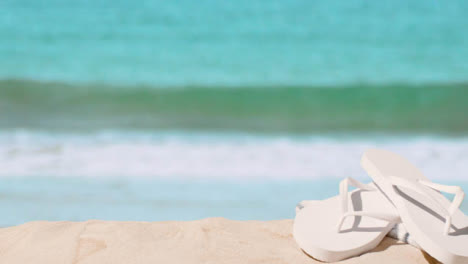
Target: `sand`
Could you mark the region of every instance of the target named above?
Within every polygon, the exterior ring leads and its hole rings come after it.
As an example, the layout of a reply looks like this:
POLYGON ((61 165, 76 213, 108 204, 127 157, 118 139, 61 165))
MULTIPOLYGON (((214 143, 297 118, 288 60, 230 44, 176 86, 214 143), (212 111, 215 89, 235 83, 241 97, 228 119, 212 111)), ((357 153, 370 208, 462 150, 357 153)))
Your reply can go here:
MULTIPOLYGON (((51 264, 93 264, 172 263, 211 263, 215 264, 230 263, 321 263, 304 254, 296 245, 291 233, 293 220, 263 221, 235 221, 222 218, 210 218, 196 221, 180 222, 175 221, 165 222, 119 222, 92 220, 84 222, 31 222, 18 226, 0 229, 0 263, 16 264, 40 263, 51 264)), ((376 249, 359 257, 349 259, 339 263, 435 263, 430 258, 414 247, 386 238, 376 249)))

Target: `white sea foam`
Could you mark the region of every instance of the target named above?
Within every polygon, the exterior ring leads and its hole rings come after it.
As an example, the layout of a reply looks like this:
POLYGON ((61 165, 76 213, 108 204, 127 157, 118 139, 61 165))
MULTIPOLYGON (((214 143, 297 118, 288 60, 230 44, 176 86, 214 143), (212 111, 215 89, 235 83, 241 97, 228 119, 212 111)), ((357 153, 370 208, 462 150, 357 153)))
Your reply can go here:
POLYGON ((430 178, 444 180, 468 180, 468 138, 405 137, 365 136, 346 137, 338 136, 258 136, 225 134, 153 133, 124 133, 110 132, 71 134, 57 134, 21 131, 0 133, 0 176, 48 176, 121 177, 196 178, 220 179, 224 178, 247 179, 263 178, 280 179, 308 179, 349 176, 362 178, 366 175, 359 164, 361 154, 368 148, 375 147, 391 150, 404 155, 422 169, 430 178))

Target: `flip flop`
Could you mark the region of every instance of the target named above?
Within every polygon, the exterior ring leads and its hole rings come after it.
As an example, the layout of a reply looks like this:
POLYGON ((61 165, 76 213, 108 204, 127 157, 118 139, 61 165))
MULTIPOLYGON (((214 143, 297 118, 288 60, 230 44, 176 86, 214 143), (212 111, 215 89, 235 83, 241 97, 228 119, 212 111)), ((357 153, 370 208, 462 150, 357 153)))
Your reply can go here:
POLYGON ((364 184, 352 178, 346 178, 340 184, 340 195, 323 201, 312 202, 298 212, 294 220, 293 235, 300 248, 310 256, 321 261, 333 262, 359 255, 375 248, 400 219, 394 207, 382 193, 378 190, 374 184, 364 184), (359 188, 348 193, 348 185, 359 188))
POLYGON ((430 255, 439 261, 450 264, 468 263, 468 219, 459 208, 464 198, 464 191, 458 186, 448 186, 434 183, 428 180, 419 170, 403 157, 388 151, 376 149, 370 149, 365 152, 360 163, 371 177, 382 192, 389 198, 396 208, 403 224, 417 244, 430 255), (453 202, 450 202, 440 191, 455 194, 453 202))
MULTIPOLYGON (((403 224, 399 223, 397 223, 389 232, 386 237, 389 237, 404 243, 409 244, 419 249, 419 245, 418 245, 407 231, 403 224)), ((322 202, 319 200, 303 200, 297 204, 295 210, 296 214, 298 214, 300 210, 310 205, 322 202)))

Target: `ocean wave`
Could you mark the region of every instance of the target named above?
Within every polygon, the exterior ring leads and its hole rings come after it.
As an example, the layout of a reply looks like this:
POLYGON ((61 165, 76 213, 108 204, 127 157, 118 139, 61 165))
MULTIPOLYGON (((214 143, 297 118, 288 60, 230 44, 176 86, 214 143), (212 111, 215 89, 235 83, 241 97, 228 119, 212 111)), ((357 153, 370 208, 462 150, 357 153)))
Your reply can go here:
POLYGON ((174 133, 125 133, 112 131, 82 134, 61 134, 46 132, 17 131, 0 133, 0 177, 30 176, 79 177, 141 177, 171 179, 231 179, 242 180, 265 179, 312 179, 352 177, 365 178, 365 173, 360 167, 360 156, 367 148, 376 147, 392 150, 409 158, 431 178, 445 181, 456 180, 466 180, 466 164, 468 164, 468 138, 406 137, 388 137, 384 136, 366 137, 338 137, 308 136, 296 137, 285 135, 266 136, 245 134, 174 133))
POLYGON ((412 84, 362 85, 319 87, 293 86, 261 87, 170 87, 148 86, 119 86, 92 84, 73 84, 16 80, 2 80, 0 84, 0 127, 6 129, 24 128, 32 129, 83 130, 117 129, 162 130, 167 129, 272 132, 327 132, 334 131, 426 133, 460 134, 465 135, 468 131, 468 121, 465 116, 468 111, 468 84, 436 84, 418 85, 412 84))

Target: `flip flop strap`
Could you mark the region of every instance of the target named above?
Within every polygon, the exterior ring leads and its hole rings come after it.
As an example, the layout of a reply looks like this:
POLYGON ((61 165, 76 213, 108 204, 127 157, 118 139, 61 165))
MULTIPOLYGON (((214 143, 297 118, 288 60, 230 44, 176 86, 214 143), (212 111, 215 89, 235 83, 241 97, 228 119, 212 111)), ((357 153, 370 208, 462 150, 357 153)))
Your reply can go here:
POLYGON ((423 180, 419 180, 416 182, 405 179, 401 177, 391 176, 390 180, 393 186, 400 187, 404 187, 412 190, 424 196, 434 202, 445 214, 445 225, 443 231, 444 235, 448 235, 451 227, 452 217, 454 213, 458 210, 464 199, 465 195, 463 189, 459 186, 452 186, 439 184, 428 181, 423 180), (452 194, 455 194, 454 198, 448 209, 439 201, 426 190, 425 191, 424 186, 435 190, 444 192, 452 194))
POLYGON ((342 215, 338 223, 337 228, 337 232, 340 232, 345 219, 350 216, 361 216, 370 217, 391 222, 397 220, 398 216, 388 214, 360 211, 353 211, 348 208, 349 184, 350 185, 365 191, 379 191, 375 187, 369 184, 365 184, 353 178, 349 177, 344 179, 340 183, 339 188, 340 192, 341 204, 342 215))

